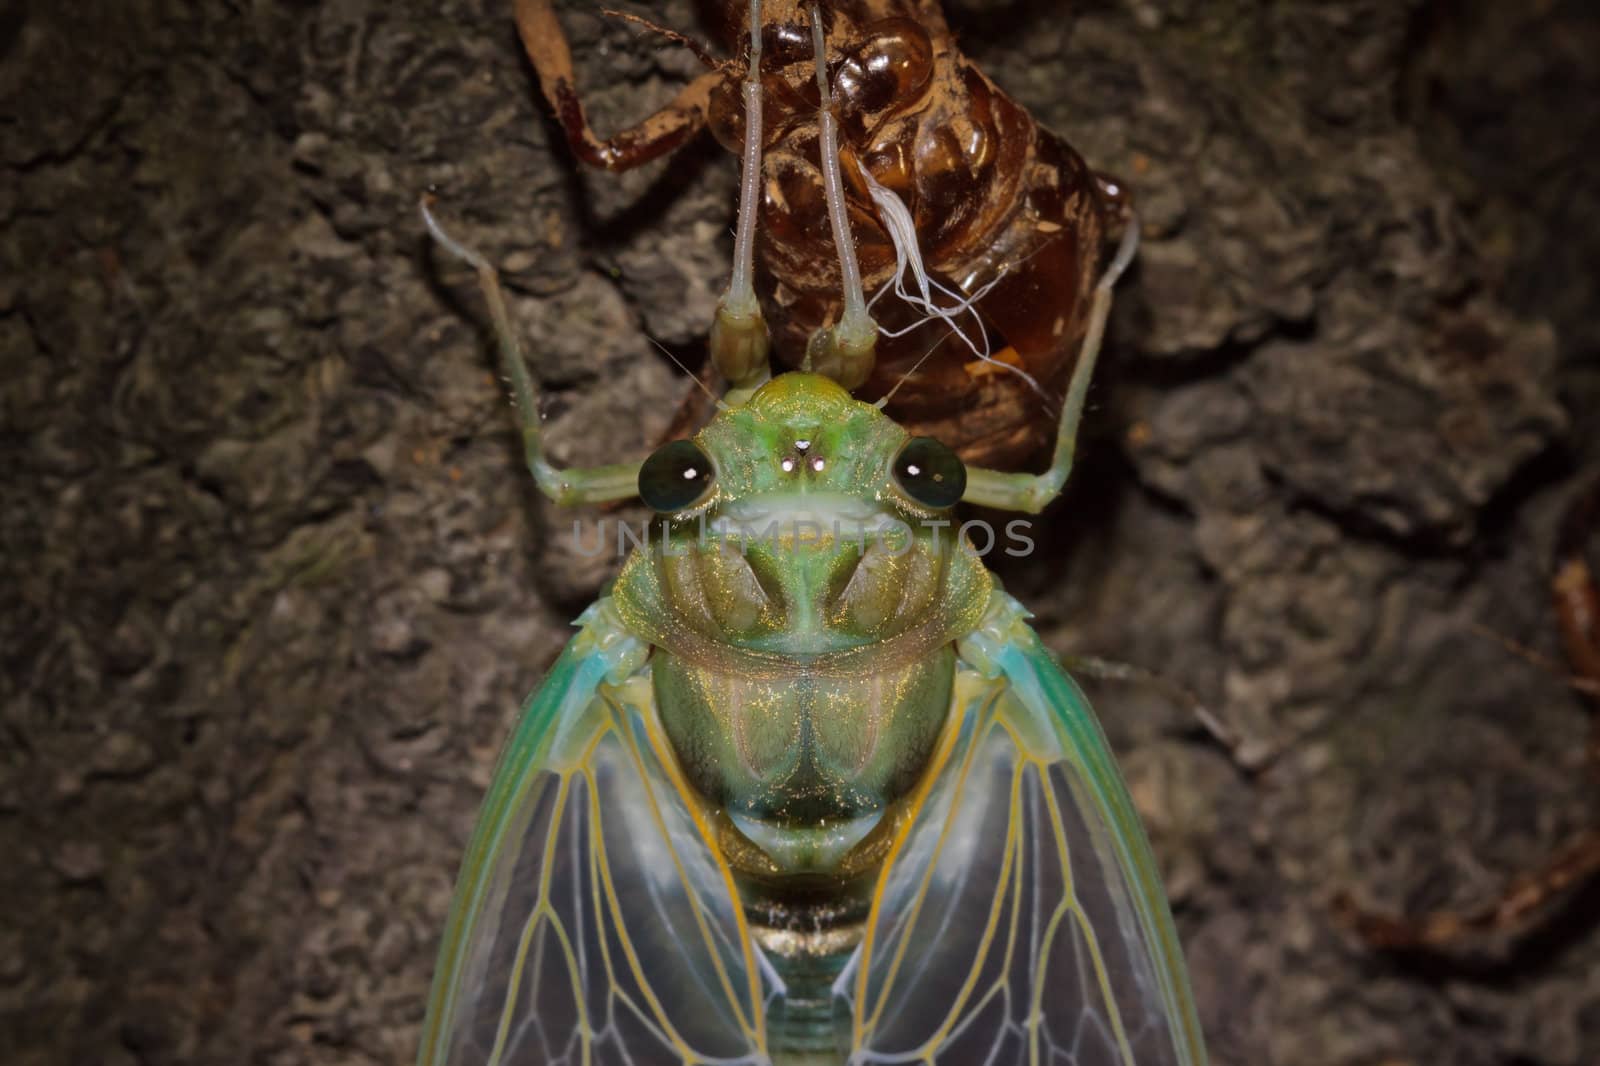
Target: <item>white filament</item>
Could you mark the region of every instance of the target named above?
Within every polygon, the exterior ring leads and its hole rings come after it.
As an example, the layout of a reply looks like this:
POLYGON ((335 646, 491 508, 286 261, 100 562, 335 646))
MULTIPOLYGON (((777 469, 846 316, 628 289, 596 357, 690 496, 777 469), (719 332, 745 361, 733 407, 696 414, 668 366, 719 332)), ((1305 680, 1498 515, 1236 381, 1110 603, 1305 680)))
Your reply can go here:
POLYGON ((975 307, 1006 274, 1004 267, 996 277, 969 296, 950 289, 929 276, 918 245, 915 222, 908 208, 898 195, 876 180, 867 168, 862 167, 861 175, 895 250, 896 273, 873 298, 869 308, 889 290, 923 316, 910 325, 895 331, 879 328, 885 337, 901 336, 934 319, 942 320, 976 358, 1017 375, 1042 397, 1043 392, 1035 379, 1021 368, 993 357, 986 328, 975 307), (961 319, 969 313, 976 326, 975 336, 963 326, 961 319), (908 273, 913 286, 908 288, 908 273))

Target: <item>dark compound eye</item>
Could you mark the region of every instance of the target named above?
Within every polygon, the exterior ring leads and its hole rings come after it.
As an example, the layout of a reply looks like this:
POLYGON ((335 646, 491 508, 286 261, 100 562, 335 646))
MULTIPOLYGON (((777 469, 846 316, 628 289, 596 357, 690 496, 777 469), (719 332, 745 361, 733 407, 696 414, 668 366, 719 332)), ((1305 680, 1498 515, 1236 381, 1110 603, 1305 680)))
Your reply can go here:
POLYGON ((671 513, 683 510, 701 501, 711 489, 715 475, 713 464, 703 451, 690 440, 678 440, 664 445, 651 454, 641 466, 638 481, 639 497, 652 509, 661 513, 671 513))
POLYGON ((914 437, 903 446, 893 463, 893 475, 900 488, 915 502, 932 509, 942 509, 950 507, 960 500, 965 490, 967 477, 964 465, 954 451, 937 440, 927 437, 914 437))

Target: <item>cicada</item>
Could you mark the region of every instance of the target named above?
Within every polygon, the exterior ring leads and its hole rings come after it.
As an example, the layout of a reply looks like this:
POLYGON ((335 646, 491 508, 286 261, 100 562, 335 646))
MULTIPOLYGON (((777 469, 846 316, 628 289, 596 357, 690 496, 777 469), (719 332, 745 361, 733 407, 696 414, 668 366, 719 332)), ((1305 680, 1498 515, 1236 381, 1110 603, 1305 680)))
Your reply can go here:
MULTIPOLYGON (((950 446, 908 430, 828 377, 801 369, 731 392, 697 435, 662 446, 641 463, 559 470, 543 453, 535 389, 491 264, 444 233, 424 207, 435 237, 478 270, 522 423, 527 461, 540 488, 559 503, 594 503, 638 496, 659 516, 650 539, 632 553, 527 704, 495 772, 461 869, 424 1024, 420 1066, 578 1066, 582 1064, 1075 1064, 1079 1066, 1199 1066, 1206 1056, 1173 921, 1137 813, 1090 707, 985 564, 976 533, 955 523, 961 502, 1036 513, 1063 487, 1116 276, 1133 253, 1131 236, 1094 292, 1089 329, 1062 407, 1051 468, 1037 475, 967 467, 950 446)), ((738 279, 749 270, 754 193, 745 183, 734 277, 714 331, 713 349, 750 360, 765 352, 758 313, 738 279)), ((746 175, 760 166, 760 89, 748 91, 746 175)), ((834 230, 849 279, 850 231, 834 230)), ((859 277, 840 302, 860 306, 859 277)), ((826 154, 830 101, 820 93, 826 154)), ((836 167, 826 195, 841 204, 836 167)))

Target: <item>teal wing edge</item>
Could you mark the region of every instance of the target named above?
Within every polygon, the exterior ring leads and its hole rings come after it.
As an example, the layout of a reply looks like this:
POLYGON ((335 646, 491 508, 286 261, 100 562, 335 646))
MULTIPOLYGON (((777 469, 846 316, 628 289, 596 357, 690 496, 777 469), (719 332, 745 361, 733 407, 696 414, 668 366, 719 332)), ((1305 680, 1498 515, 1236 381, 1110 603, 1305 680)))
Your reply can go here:
POLYGON ((1155 859, 1139 816, 1088 699, 1024 620, 1030 615, 1017 601, 997 589, 984 625, 963 643, 966 656, 987 661, 988 671, 1003 675, 1024 707, 1037 719, 1034 725, 1050 729, 1060 741, 1068 759, 1076 766, 1094 804, 1107 820, 1111 845, 1130 889, 1133 905, 1148 946, 1179 1060, 1191 1066, 1205 1066, 1207 1060, 1202 1033, 1182 951, 1155 859))
POLYGON ((475 928, 483 917, 483 906, 490 876, 515 814, 523 805, 539 771, 547 764, 550 752, 570 744, 572 731, 583 728, 584 711, 592 704, 602 683, 620 681, 635 671, 648 655, 649 646, 626 633, 609 600, 601 599, 575 621, 580 631, 572 638, 525 705, 510 738, 499 757, 462 862, 436 963, 417 1060, 418 1066, 444 1066, 447 1056, 448 1030, 463 977, 463 965, 475 928))

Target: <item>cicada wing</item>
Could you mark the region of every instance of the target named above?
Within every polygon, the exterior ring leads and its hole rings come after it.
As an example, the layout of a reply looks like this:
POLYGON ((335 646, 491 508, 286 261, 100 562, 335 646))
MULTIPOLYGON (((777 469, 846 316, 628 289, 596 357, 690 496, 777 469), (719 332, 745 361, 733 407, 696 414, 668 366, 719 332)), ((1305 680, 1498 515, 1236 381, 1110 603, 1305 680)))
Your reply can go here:
POLYGON ((944 1066, 1070 1063, 1074 1066, 1204 1066, 1205 1055, 1176 933, 1144 833, 1087 701, 1027 630, 1028 644, 1009 646, 998 657, 1003 676, 990 681, 967 669, 958 674, 955 718, 879 883, 863 944, 834 988, 851 1025, 852 1064, 918 1060, 944 1066))
POLYGON ((574 641, 530 703, 497 769, 463 864, 430 998, 418 1066, 589 1066, 703 1063, 764 1064, 764 1009, 772 991, 733 894, 731 876, 709 842, 708 829, 663 748, 646 675, 615 685, 601 684, 609 666, 596 655, 585 655, 574 641))

